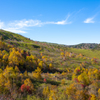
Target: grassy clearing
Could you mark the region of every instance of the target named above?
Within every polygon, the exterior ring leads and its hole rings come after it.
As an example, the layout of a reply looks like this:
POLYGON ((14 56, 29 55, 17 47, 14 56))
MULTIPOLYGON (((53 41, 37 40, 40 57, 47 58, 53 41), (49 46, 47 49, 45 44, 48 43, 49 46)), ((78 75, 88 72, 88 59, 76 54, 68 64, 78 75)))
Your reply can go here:
POLYGON ((80 53, 87 57, 93 58, 94 57, 98 57, 96 58, 100 59, 100 51, 96 50, 93 51, 93 50, 80 49, 73 48, 70 48, 66 50, 72 52, 79 54, 80 53))

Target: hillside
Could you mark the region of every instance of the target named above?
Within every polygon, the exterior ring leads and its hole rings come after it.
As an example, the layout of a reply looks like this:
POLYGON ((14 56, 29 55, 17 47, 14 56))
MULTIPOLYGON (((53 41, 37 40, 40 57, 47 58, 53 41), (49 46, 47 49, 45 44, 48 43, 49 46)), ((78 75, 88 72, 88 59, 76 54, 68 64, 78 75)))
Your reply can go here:
MULTIPOLYGON (((0 81, 0 100, 5 100, 9 99, 16 100, 71 100, 92 100, 93 97, 94 99, 93 100, 99 100, 100 96, 100 52, 99 50, 83 49, 71 48, 67 46, 63 45, 34 41, 20 35, 6 31, 2 30, 0 30, 0 81)), ((97 45, 95 44, 87 44, 90 46, 97 45)))
POLYGON ((54 46, 58 47, 56 48, 60 47, 58 48, 63 47, 70 47, 82 49, 96 49, 99 45, 100 44, 92 43, 83 43, 76 45, 61 45, 52 43, 42 42, 41 42, 30 40, 30 38, 27 38, 18 34, 17 34, 3 30, 0 30, 0 36, 3 36, 4 40, 9 41, 17 42, 24 43, 22 42, 27 43, 34 43, 35 44, 36 43, 42 45, 46 44, 54 46))

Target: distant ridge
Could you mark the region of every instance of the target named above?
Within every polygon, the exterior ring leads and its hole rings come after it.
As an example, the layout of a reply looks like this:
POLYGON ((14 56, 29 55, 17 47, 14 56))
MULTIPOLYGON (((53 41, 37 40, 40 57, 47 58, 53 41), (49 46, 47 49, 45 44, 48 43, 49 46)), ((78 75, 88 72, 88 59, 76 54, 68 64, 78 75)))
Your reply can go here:
POLYGON ((99 46, 99 44, 95 43, 82 43, 77 45, 71 45, 67 47, 70 47, 83 49, 97 49, 95 48, 99 46))

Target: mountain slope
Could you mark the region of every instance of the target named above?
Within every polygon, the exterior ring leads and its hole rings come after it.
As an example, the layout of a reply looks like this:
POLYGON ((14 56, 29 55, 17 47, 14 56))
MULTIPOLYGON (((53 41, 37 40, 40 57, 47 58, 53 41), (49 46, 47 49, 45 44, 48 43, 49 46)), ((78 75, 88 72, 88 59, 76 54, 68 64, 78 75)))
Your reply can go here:
POLYGON ((100 74, 100 69, 99 71, 100 65, 100 52, 99 50, 83 49, 70 48, 65 45, 61 45, 50 43, 41 42, 29 40, 29 39, 17 34, 16 34, 2 30, 0 30, 0 82, 0 100, 10 99, 15 100, 54 100, 52 99, 59 100, 65 100, 72 99, 82 100, 80 99, 89 100, 91 96, 92 97, 99 98, 100 84, 99 86, 100 74))

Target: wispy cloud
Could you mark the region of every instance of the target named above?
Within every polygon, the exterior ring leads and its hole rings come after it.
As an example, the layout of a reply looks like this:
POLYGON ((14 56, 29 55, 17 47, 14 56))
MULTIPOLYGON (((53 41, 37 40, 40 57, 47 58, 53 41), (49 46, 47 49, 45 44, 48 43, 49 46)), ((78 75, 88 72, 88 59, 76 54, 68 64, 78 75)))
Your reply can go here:
POLYGON ((30 19, 28 20, 24 19, 22 20, 18 20, 11 22, 6 25, 5 30, 6 30, 17 33, 27 33, 26 30, 26 28, 33 27, 38 26, 36 27, 41 27, 42 26, 42 22, 39 20, 34 20, 30 19))
MULTIPOLYGON (((26 32, 26 28, 29 28, 29 27, 34 27, 34 26, 41 27, 42 25, 41 21, 38 20, 32 20, 32 19, 26 20, 26 19, 23 19, 23 20, 16 20, 12 22, 9 22, 8 24, 5 23, 5 27, 3 27, 3 29, 7 30, 7 31, 15 32, 15 33, 28 33, 26 32)), ((2 28, 2 27, 1 28, 2 28)))
POLYGON ((83 8, 79 10, 74 14, 76 15, 82 11, 83 10, 85 9, 83 8))
POLYGON ((0 22, 0 28, 2 28, 8 31, 14 32, 17 33, 28 33, 24 30, 27 28, 32 27, 40 27, 47 24, 51 24, 62 25, 70 24, 73 22, 70 21, 69 23, 68 19, 70 16, 69 14, 65 20, 54 22, 56 21, 49 21, 43 22, 39 20, 35 20, 31 19, 27 20, 26 19, 20 20, 16 20, 12 22, 10 22, 7 24, 3 22, 0 22))
POLYGON ((86 23, 95 23, 94 18, 96 18, 99 13, 100 15, 100 11, 96 12, 98 13, 94 13, 96 14, 92 17, 88 18, 83 22, 86 23))
POLYGON ((55 22, 55 24, 63 25, 67 24, 71 24, 73 22, 68 22, 68 18, 71 16, 69 14, 66 19, 61 21, 55 22))
POLYGON ((5 28, 5 30, 10 31, 16 33, 27 33, 27 32, 17 28, 5 28))
POLYGON ((71 24, 73 22, 70 21, 69 23, 68 19, 70 16, 69 14, 66 19, 61 21, 53 22, 54 21, 50 22, 43 22, 42 25, 49 24, 53 24, 62 25, 71 24))
POLYGON ((37 20, 31 20, 33 19, 28 20, 24 19, 19 21, 14 21, 14 22, 7 24, 12 27, 12 26, 17 28, 30 27, 37 26, 41 26, 42 22, 41 24, 41 21, 37 20))
MULTIPOLYGON (((74 23, 76 20, 79 20, 78 16, 79 17, 80 17, 82 12, 84 9, 83 7, 82 9, 80 9, 77 11, 72 12, 69 16, 70 18, 67 20, 71 19, 69 20, 73 20, 74 23)), ((70 23, 72 23, 71 21, 70 23)), ((68 16, 67 15, 67 17, 68 17, 68 16)))
POLYGON ((93 21, 94 17, 90 18, 88 18, 83 22, 86 23, 95 23, 95 21, 93 21))

